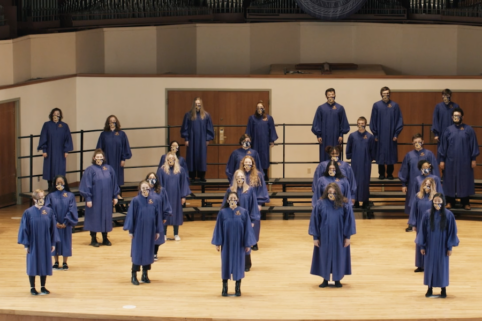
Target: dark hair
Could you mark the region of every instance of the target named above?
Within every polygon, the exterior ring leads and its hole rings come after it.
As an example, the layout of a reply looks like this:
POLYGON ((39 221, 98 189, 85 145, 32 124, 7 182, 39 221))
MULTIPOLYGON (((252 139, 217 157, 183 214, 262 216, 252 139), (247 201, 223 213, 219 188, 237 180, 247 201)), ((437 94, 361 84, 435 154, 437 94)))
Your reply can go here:
POLYGON ((145 181, 148 181, 150 175, 151 176, 153 174, 155 176, 156 182, 153 187, 156 193, 159 194, 162 188, 160 184, 160 182, 156 173, 154 172, 149 172, 146 176, 145 181))
POLYGON ((387 91, 388 90, 390 94, 391 92, 391 91, 389 87, 385 86, 383 87, 382 87, 380 91, 380 95, 382 96, 383 91, 387 91))
POLYGON ((169 153, 171 150, 171 146, 172 148, 173 143, 177 143, 178 145, 178 149, 176 153, 177 158, 179 159, 180 155, 180 145, 178 141, 173 140, 173 141, 170 142, 169 147, 169 153))
POLYGON ((423 141, 423 138, 421 134, 420 133, 416 133, 416 134, 412 136, 412 142, 417 138, 421 138, 423 141))
POLYGON ((427 160, 420 160, 417 165, 417 167, 420 171, 422 167, 425 163, 428 163, 430 166, 430 170, 434 169, 433 168, 432 164, 427 160))
POLYGON ((325 152, 331 156, 331 153, 335 150, 337 150, 339 155, 343 154, 342 153, 342 149, 340 145, 335 145, 337 146, 328 146, 325 148, 325 152))
POLYGON ((223 204, 223 208, 225 208, 229 207, 229 197, 231 194, 235 194, 238 199, 239 202, 239 198, 237 192, 235 192, 228 190, 226 193, 225 198, 226 196, 226 202, 223 204))
POLYGON ((334 88, 329 88, 327 89, 326 89, 325 93, 325 97, 327 97, 327 95, 329 92, 333 92, 336 96, 336 92, 334 88))
POLYGON ((62 109, 57 108, 53 108, 50 113, 49 116, 49 118, 52 122, 53 120, 53 115, 55 111, 59 111, 60 115, 60 117, 59 121, 61 121, 63 118, 63 114, 61 110, 62 109))
POLYGON ((259 100, 256 104, 256 106, 254 116, 259 119, 260 118, 267 119, 266 110, 265 112, 264 104, 263 100, 259 100), (257 111, 257 106, 258 104, 262 104, 263 106, 263 112, 260 116, 257 111))
POLYGON ((97 154, 102 154, 104 158, 104 162, 106 161, 106 157, 105 154, 102 149, 99 148, 95 149, 95 150, 93 154, 92 163, 94 165, 96 165, 96 163, 94 159, 97 154))
POLYGON ((57 191, 56 184, 56 182, 58 178, 62 178, 64 181, 64 190, 68 192, 70 192, 70 190, 66 177, 62 175, 56 175, 53 180, 52 182, 53 182, 48 191, 48 193, 52 193, 56 191, 57 191))
POLYGON ((357 120, 357 122, 361 120, 363 120, 365 123, 366 126, 367 124, 368 123, 366 118, 364 116, 360 116, 357 120))
POLYGON ((442 199, 442 205, 440 211, 441 216, 440 225, 440 230, 442 231, 446 229, 446 222, 447 220, 446 216, 445 207, 446 201, 444 195, 441 193, 436 193, 433 197, 431 210, 430 211, 430 225, 431 231, 435 231, 434 213, 436 211, 433 204, 433 201, 438 197, 442 199))
POLYGON ((453 109, 452 112, 452 117, 455 112, 460 112, 462 117, 464 116, 464 112, 463 111, 460 107, 457 107, 453 109))
POLYGON ((452 96, 450 95, 452 95, 452 91, 449 89, 445 89, 442 91, 442 95, 452 96))
POLYGON ((330 188, 334 188, 335 189, 336 197, 335 195, 334 207, 337 208, 342 207, 343 205, 343 203, 347 203, 348 202, 347 198, 346 198, 342 195, 341 190, 337 183, 331 183, 329 184, 328 184, 323 193, 321 197, 321 199, 327 199, 328 197, 328 192, 330 188))
POLYGON ((329 167, 334 164, 336 171, 335 177, 340 179, 345 177, 342 173, 336 161, 330 161, 327 165, 323 174, 323 176, 329 176, 329 167))
POLYGON ((115 131, 120 131, 121 129, 121 125, 118 119, 115 115, 112 115, 108 116, 105 122, 104 131, 108 132, 109 131, 110 131, 109 121, 111 117, 114 117, 116 120, 116 126, 115 131))
POLYGON ((246 134, 244 134, 240 137, 239 141, 239 145, 242 145, 242 142, 247 138, 249 138, 251 141, 251 139, 250 135, 246 134))

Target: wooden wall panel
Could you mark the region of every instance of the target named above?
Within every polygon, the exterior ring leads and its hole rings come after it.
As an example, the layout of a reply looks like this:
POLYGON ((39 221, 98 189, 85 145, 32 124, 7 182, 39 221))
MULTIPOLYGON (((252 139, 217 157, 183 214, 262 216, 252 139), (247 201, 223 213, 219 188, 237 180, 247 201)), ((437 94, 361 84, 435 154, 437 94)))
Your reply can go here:
POLYGON ((0 104, 0 138, 1 136, 0 152, 0 207, 3 207, 16 204, 16 150, 15 143, 16 139, 15 135, 16 131, 15 106, 16 102, 10 102, 8 103, 0 104))

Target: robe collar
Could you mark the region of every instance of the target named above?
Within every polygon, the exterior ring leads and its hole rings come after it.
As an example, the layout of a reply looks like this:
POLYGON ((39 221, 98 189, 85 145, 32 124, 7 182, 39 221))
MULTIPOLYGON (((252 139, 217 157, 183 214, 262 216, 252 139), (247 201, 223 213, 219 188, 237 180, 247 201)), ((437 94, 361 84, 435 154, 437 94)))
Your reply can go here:
POLYGON ((458 124, 454 123, 452 124, 457 128, 461 128, 459 127, 464 126, 464 123, 462 122, 458 124))
POLYGON ((366 130, 362 133, 357 130, 356 132, 361 136, 363 136, 367 134, 367 131, 366 130))
POLYGON ((414 149, 414 153, 415 152, 419 155, 423 152, 427 151, 424 149, 426 148, 421 147, 423 148, 419 150, 418 151, 414 149))

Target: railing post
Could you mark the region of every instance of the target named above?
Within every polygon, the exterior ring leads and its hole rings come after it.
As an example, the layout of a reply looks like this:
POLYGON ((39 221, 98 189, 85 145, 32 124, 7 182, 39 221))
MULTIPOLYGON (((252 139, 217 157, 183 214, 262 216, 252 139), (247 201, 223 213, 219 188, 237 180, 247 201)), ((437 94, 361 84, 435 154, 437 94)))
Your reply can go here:
POLYGON ((83 166, 84 148, 84 132, 82 129, 80 132, 80 179, 82 179, 83 173, 83 166))
POLYGON ((30 190, 28 191, 32 192, 33 190, 33 136, 31 133, 30 138, 30 153, 29 158, 30 162, 29 166, 30 174, 29 182, 30 186, 30 190))
POLYGON ((285 132, 285 123, 283 123, 283 178, 285 178, 285 145, 286 147, 285 142, 286 144, 285 137, 286 137, 285 132))

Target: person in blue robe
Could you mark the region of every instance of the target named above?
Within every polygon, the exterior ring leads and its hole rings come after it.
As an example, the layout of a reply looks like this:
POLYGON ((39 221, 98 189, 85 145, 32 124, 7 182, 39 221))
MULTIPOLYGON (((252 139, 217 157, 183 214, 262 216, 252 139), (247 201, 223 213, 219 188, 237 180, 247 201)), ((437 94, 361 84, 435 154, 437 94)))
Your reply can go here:
POLYGON ((256 242, 256 240, 248 211, 238 205, 239 198, 236 192, 230 191, 227 198, 227 202, 223 204, 223 208, 219 211, 211 243, 216 246, 217 251, 221 251, 221 276, 223 284, 222 292, 222 296, 228 296, 228 286, 227 281, 231 278, 236 281, 235 292, 235 296, 241 296, 241 280, 245 275, 245 255, 256 242))
POLYGON ((449 209, 455 205, 455 197, 460 198, 463 207, 467 210, 471 209, 469 200, 470 196, 475 193, 474 178, 474 169, 476 166, 476 158, 480 153, 476 135, 472 127, 463 123, 463 110, 455 107, 452 111, 452 117, 454 124, 448 127, 442 135, 439 152, 440 156, 440 168, 445 171, 443 185, 445 194, 447 201, 447 207, 449 209))
MULTIPOLYGON (((437 188, 434 178, 426 177, 422 182, 417 193, 413 198, 408 223, 418 235, 418 228, 420 228, 423 216, 425 212, 429 210, 432 206, 433 198, 436 193, 440 193, 437 188)), ((424 271, 424 257, 420 251, 420 247, 416 243, 415 250, 415 265, 417 268, 413 271, 417 273, 424 271)))
MULTIPOLYGON (((405 205, 405 212, 408 216, 410 213, 410 208, 412 201, 412 197, 418 192, 415 188, 416 178, 421 173, 418 167, 420 160, 425 160, 432 164, 432 173, 437 176, 439 176, 438 164, 435 156, 431 151, 424 148, 423 145, 424 142, 421 134, 417 133, 412 138, 412 142, 414 149, 406 154, 403 160, 398 176, 402 184, 402 192, 406 194, 405 205)), ((406 228, 406 232, 412 231, 411 225, 406 228)))
MULTIPOLYGON (((238 169, 234 174, 234 179, 231 185, 228 189, 223 200, 222 204, 226 204, 229 192, 236 192, 238 196, 239 200, 238 205, 243 208, 247 210, 253 227, 256 225, 260 225, 255 223, 260 220, 260 213, 259 208, 257 202, 257 198, 255 190, 246 183, 246 179, 244 171, 238 169)), ((251 253, 251 248, 250 251, 246 252, 245 267, 245 272, 249 272, 252 266, 251 253)))
POLYGON ((139 192, 137 196, 133 198, 129 207, 126 220, 123 229, 128 231, 131 238, 131 248, 132 270, 131 282, 135 285, 140 285, 136 275, 142 265, 143 274, 140 280, 144 283, 151 283, 147 273, 151 269, 151 265, 154 261, 154 252, 155 242, 159 239, 163 232, 163 219, 161 209, 160 199, 154 196, 150 192, 150 187, 148 181, 142 181, 139 185, 139 192))
MULTIPOLYGON (((355 200, 354 207, 356 208, 360 207, 360 202, 362 202, 362 208, 366 209, 369 205, 370 190, 369 190, 371 174, 372 162, 375 158, 375 145, 374 136, 366 130, 367 121, 365 117, 358 117, 357 124, 358 129, 356 132, 349 134, 346 150, 346 155, 347 159, 351 159, 351 168, 354 174, 356 185, 356 191, 351 195, 355 200)), ((343 173, 343 169, 340 165, 340 168, 343 173)))
MULTIPOLYGON (((435 107, 433 114, 433 118, 431 130, 433 131, 434 139, 437 143, 437 151, 440 149, 440 140, 446 128, 453 124, 452 117, 452 109, 461 107, 459 105, 451 101, 452 91, 449 89, 444 89, 442 92, 442 102, 438 103, 435 107)), ((440 163, 440 155, 438 151, 437 154, 437 159, 440 163)))
MULTIPOLYGON (((259 211, 261 212, 261 207, 270 202, 269 195, 264 178, 262 172, 257 170, 257 165, 253 157, 246 155, 241 161, 239 169, 244 171, 247 186, 248 185, 255 190, 258 206, 259 211)), ((260 235, 260 224, 261 220, 254 221, 254 230, 256 239, 259 243, 260 235)), ((253 247, 253 250, 257 251, 260 248, 257 242, 253 247)))
POLYGON ((374 136, 376 148, 376 162, 378 165, 379 175, 379 179, 386 179, 385 172, 388 179, 393 179, 394 164, 398 162, 398 156, 397 143, 398 137, 403 129, 403 120, 402 113, 398 104, 390 99, 390 89, 387 87, 383 87, 380 92, 382 100, 375 102, 372 108, 370 123, 370 129, 374 136), (387 165, 386 173, 385 170, 385 165, 387 165))
POLYGON ((186 197, 191 194, 188 181, 187 176, 176 157, 175 153, 169 152, 166 157, 166 163, 159 169, 157 173, 160 183, 166 190, 172 210, 172 216, 167 217, 164 230, 165 237, 167 233, 167 226, 172 225, 174 230, 174 239, 179 242, 181 239, 179 235, 179 226, 183 224, 183 212, 182 207, 186 200, 186 197))
POLYGON ((350 185, 348 181, 344 176, 341 171, 336 161, 330 161, 323 174, 316 182, 315 187, 312 198, 312 206, 314 207, 319 199, 323 194, 327 187, 331 183, 336 183, 339 187, 342 194, 347 199, 350 206, 352 205, 351 198, 352 200, 350 185))
POLYGON ((53 178, 58 175, 66 176, 66 160, 68 153, 73 150, 73 144, 70 130, 68 124, 62 121, 63 116, 62 111, 58 108, 53 108, 49 115, 50 121, 44 123, 41 132, 39 140, 38 149, 42 151, 44 159, 43 168, 43 179, 48 181, 49 188, 51 187, 53 178))
POLYGON ((433 287, 441 287, 441 298, 447 297, 446 288, 449 284, 449 257, 451 256, 453 247, 459 245, 459 240, 457 234, 457 228, 455 218, 452 212, 445 208, 445 198, 443 194, 438 193, 433 196, 433 203, 431 209, 424 213, 416 240, 416 244, 420 246, 422 255, 424 255, 424 284, 428 286, 426 297, 431 297, 433 294, 433 287))
POLYGON ((351 275, 350 237, 356 233, 356 226, 352 208, 347 199, 342 194, 338 184, 334 183, 330 183, 312 210, 309 226, 309 235, 313 236, 314 246, 311 269, 311 274, 320 276, 325 280, 318 286, 322 288, 327 287, 331 275, 336 287, 342 287, 341 280, 346 275, 351 275))
POLYGON ((45 295, 51 293, 45 288, 46 282, 46 277, 52 274, 51 254, 55 249, 55 245, 58 240, 58 236, 56 228, 56 221, 54 213, 52 209, 44 205, 45 201, 45 195, 43 190, 38 189, 33 192, 32 197, 35 204, 24 212, 21 221, 18 234, 18 244, 22 244, 26 250, 27 274, 29 278, 31 289, 30 291, 32 295, 40 295, 36 289, 35 284, 35 276, 40 276, 41 284, 41 295, 45 295))
POLYGON ((97 149, 102 149, 105 154, 105 164, 110 165, 114 170, 117 176, 117 182, 120 186, 124 185, 124 172, 125 160, 130 159, 132 155, 128 139, 124 131, 121 130, 121 125, 118 119, 115 115, 110 115, 106 120, 104 130, 100 135, 97 144, 97 149))
POLYGON ((185 114, 181 128, 181 137, 185 139, 185 144, 187 152, 186 157, 187 165, 189 172, 189 178, 193 181, 198 177, 200 181, 205 182, 205 175, 207 168, 207 147, 210 141, 214 139, 214 129, 210 115, 204 109, 203 103, 201 98, 198 97, 194 99, 191 110, 185 114))
POLYGON ((69 268, 67 263, 68 257, 72 257, 72 230, 78 222, 78 214, 75 195, 71 193, 66 177, 59 175, 54 178, 54 185, 50 188, 49 193, 46 198, 45 206, 52 208, 56 219, 56 226, 60 241, 55 244, 55 250, 52 254, 56 260, 52 269, 61 270, 68 270, 69 268), (59 256, 63 256, 63 262, 62 267, 59 266, 59 256))
POLYGON ((113 208, 118 202, 117 198, 120 192, 119 186, 117 182, 117 176, 114 170, 111 166, 104 163, 105 155, 101 149, 96 149, 93 154, 92 165, 85 169, 84 173, 80 182, 79 191, 81 195, 85 200, 86 204, 84 226, 84 230, 90 231, 91 239, 90 246, 99 247, 96 236, 97 232, 101 232, 103 239, 102 245, 110 246, 112 245, 108 238, 108 232, 112 231, 112 216, 113 208))
MULTIPOLYGON (((176 155, 179 161, 180 165, 185 171, 185 173, 189 173, 189 172, 186 161, 181 155, 180 157, 179 144, 177 141, 172 141, 169 146, 169 151, 174 152, 176 155)), ((165 162, 165 160, 167 153, 163 155, 162 155, 158 166, 158 170, 165 162)))
POLYGON ((244 134, 239 138, 239 143, 242 147, 233 151, 230 156, 227 164, 225 172, 228 179, 231 184, 233 178, 234 172, 239 169, 241 160, 248 155, 254 158, 256 164, 260 163, 259 155, 257 151, 251 148, 251 138, 248 134, 244 134))
POLYGON ((421 174, 416 177, 416 180, 414 188, 414 192, 417 193, 422 185, 423 180, 425 180, 425 178, 431 178, 434 180, 436 187, 436 191, 443 194, 444 193, 440 178, 437 176, 432 174, 433 169, 432 165, 429 161, 425 160, 420 160, 417 166, 421 174))
POLYGON ((354 195, 356 191, 357 187, 357 183, 355 179, 354 173, 350 165, 340 159, 342 148, 341 146, 327 146, 326 151, 331 157, 331 159, 326 161, 321 162, 317 167, 314 174, 312 185, 312 191, 314 191, 316 183, 320 177, 324 175, 326 168, 330 161, 335 161, 338 165, 343 176, 345 176, 349 183, 350 187, 351 194, 354 195))
POLYGON ((263 170, 265 177, 264 176, 266 182, 268 179, 268 171, 270 164, 270 150, 274 145, 274 143, 278 138, 274 121, 271 115, 266 114, 264 104, 261 99, 257 104, 255 113, 249 117, 245 133, 251 137, 253 149, 258 152, 260 159, 259 168, 263 170))
POLYGON ((335 102, 336 94, 334 88, 330 88, 325 91, 325 95, 327 99, 327 103, 319 106, 315 114, 311 130, 314 135, 316 135, 319 145, 319 150, 320 162, 331 159, 330 155, 325 152, 325 147, 330 146, 341 145, 343 141, 343 135, 348 133, 350 129, 345 110, 343 106, 335 102))
MULTIPOLYGON (((172 216, 172 210, 167 193, 165 188, 162 187, 156 173, 151 172, 146 175, 145 180, 149 183, 150 191, 153 197, 157 198, 161 205, 160 205, 163 222, 165 225, 167 221, 167 217, 172 216)), ((164 231, 164 226, 163 231, 160 238, 156 240, 154 250, 154 260, 157 261, 158 259, 158 252, 160 245, 165 244, 166 238, 164 231)))

